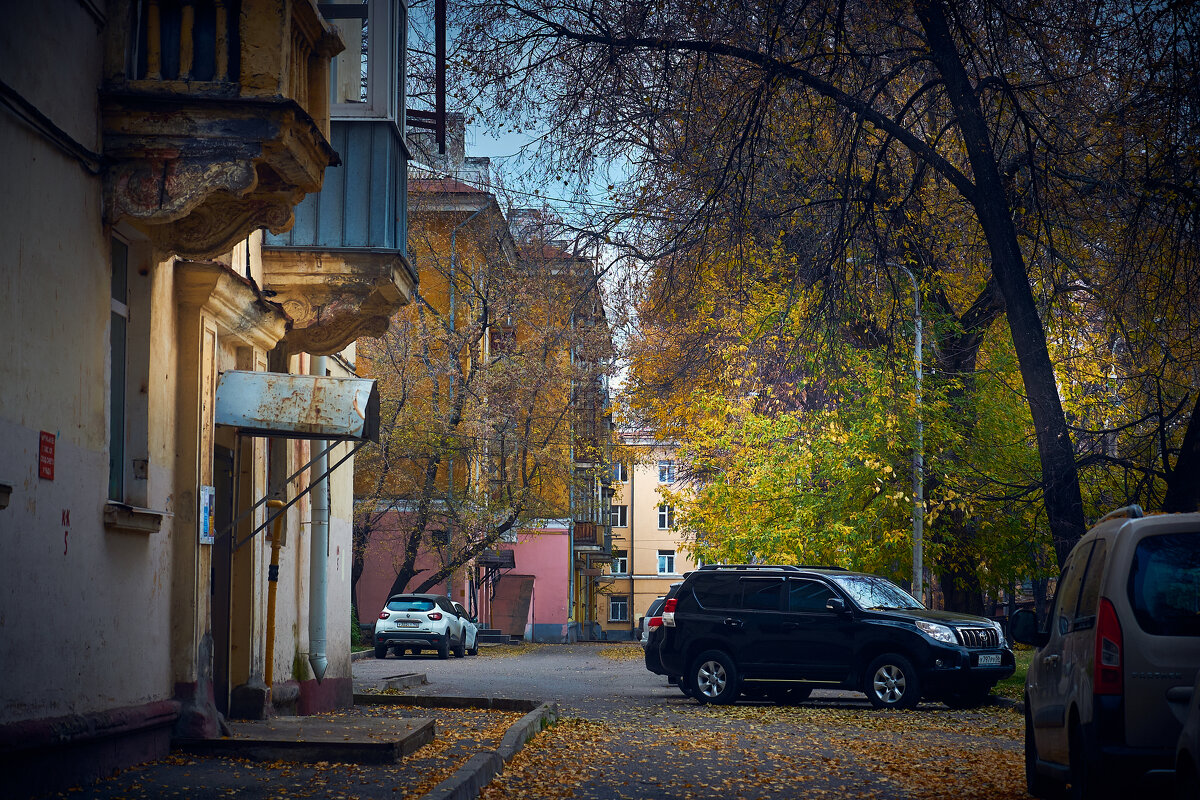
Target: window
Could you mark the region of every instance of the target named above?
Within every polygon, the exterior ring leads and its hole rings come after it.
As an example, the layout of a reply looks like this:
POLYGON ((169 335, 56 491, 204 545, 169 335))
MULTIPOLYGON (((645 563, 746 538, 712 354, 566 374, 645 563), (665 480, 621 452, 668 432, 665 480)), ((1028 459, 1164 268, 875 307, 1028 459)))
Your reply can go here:
POLYGON ((675 550, 659 550, 658 552, 658 574, 675 574, 675 550))
POLYGON ((610 510, 611 522, 612 527, 628 527, 628 522, 627 515, 628 509, 628 505, 612 505, 610 510))
POLYGON ((408 22, 406 4, 390 0, 371 0, 362 4, 332 4, 322 7, 322 13, 340 33, 346 47, 331 63, 330 74, 331 112, 334 117, 366 117, 390 119, 402 118, 406 101, 404 94, 405 54, 408 22))
POLYGON ((660 505, 658 508, 658 528, 661 530, 666 530, 674 528, 674 510, 673 506, 667 505, 660 505))
POLYGON ((615 550, 613 555, 612 570, 612 574, 628 574, 628 558, 627 551, 621 550, 615 550))
POLYGON ((778 579, 744 579, 742 583, 743 592, 742 601, 742 608, 749 610, 779 611, 780 607, 780 599, 783 582, 778 579))
POLYGON ((673 483, 675 480, 675 462, 672 460, 660 460, 658 463, 658 481, 661 483, 673 483))
POLYGON ((1146 536, 1137 545, 1127 581, 1127 592, 1138 626, 1146 633, 1157 636, 1200 636, 1200 537, 1193 532, 1146 536))
POLYGON ((1055 600, 1055 615, 1060 635, 1069 633, 1076 614, 1081 587, 1092 545, 1087 545, 1076 550, 1068 560, 1059 582, 1055 600))
POLYGON ((629 596, 613 595, 609 599, 609 622, 629 622, 628 610, 629 606, 629 596))
POLYGON ((109 479, 108 499, 123 502, 125 498, 126 403, 127 355, 129 315, 128 296, 128 274, 129 248, 125 243, 114 238, 111 242, 111 262, 112 266, 111 289, 110 378, 109 479))
POLYGON ((629 479, 626 464, 619 462, 613 463, 613 480, 617 482, 627 482, 629 479))
POLYGON ((810 580, 797 580, 793 579, 788 582, 789 597, 788 608, 790 612, 826 612, 826 605, 828 600, 836 596, 831 589, 820 583, 810 580))

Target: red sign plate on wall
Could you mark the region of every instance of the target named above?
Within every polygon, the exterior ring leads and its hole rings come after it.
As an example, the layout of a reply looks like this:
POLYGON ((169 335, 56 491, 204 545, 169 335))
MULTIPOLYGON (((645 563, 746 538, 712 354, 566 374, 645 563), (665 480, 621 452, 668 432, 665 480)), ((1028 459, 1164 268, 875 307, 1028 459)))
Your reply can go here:
POLYGON ((40 433, 39 456, 38 462, 39 478, 54 481, 55 443, 56 438, 54 434, 43 431, 40 433))

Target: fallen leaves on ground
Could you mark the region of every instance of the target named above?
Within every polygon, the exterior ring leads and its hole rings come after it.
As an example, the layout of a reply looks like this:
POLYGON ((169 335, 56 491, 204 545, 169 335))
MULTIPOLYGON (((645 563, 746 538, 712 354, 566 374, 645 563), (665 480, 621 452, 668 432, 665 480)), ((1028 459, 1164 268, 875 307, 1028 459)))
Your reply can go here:
POLYGON ((616 661, 628 661, 643 660, 645 656, 644 652, 638 643, 622 643, 603 646, 598 649, 598 653, 601 657, 616 661))

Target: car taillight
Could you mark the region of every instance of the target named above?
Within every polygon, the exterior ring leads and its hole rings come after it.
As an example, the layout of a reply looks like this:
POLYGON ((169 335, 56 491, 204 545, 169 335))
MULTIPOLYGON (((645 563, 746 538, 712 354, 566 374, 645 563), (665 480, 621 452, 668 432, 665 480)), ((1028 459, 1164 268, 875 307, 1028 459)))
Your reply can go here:
POLYGON ((674 617, 677 604, 677 598, 670 598, 665 601, 661 613, 662 624, 667 627, 675 627, 675 621, 674 617))
POLYGON ((652 629, 654 628, 661 627, 663 623, 661 616, 655 616, 649 618, 647 622, 648 627, 652 629))
POLYGON ((384 620, 389 619, 389 613, 385 610, 380 612, 379 619, 384 620))
POLYGON ((1123 676, 1121 653, 1123 644, 1121 628, 1114 606, 1108 598, 1101 598, 1098 612, 1096 629, 1093 692, 1097 695, 1120 695, 1123 689, 1123 676))
POLYGON ((430 612, 427 617, 431 620, 438 620, 442 619, 442 613, 438 612, 430 612))

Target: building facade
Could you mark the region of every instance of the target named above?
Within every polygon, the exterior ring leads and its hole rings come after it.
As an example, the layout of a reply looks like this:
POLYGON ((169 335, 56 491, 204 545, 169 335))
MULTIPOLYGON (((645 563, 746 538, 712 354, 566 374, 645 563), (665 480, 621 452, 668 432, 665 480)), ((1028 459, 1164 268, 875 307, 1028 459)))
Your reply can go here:
MULTIPOLYGON (((365 265, 327 251, 323 260, 271 252, 263 239, 289 231, 303 197, 316 198, 329 177, 355 168, 354 155, 331 146, 330 115, 347 33, 308 0, 51 3, 10 8, 0 35, 0 203, 0 330, 12 352, 9 375, 0 385, 0 654, 0 769, 18 779, 12 791, 51 789, 167 753, 171 737, 217 737, 224 719, 322 710, 350 704, 349 615, 352 491, 348 467, 326 473, 370 431, 344 432, 324 419, 290 420, 276 408, 255 426, 231 421, 244 404, 225 391, 231 375, 249 375, 260 401, 289 379, 326 391, 325 409, 347 411, 356 335, 378 330, 416 287, 402 250, 365 265), (267 617, 271 500, 280 502, 275 618, 267 617)), ((372 68, 403 76, 403 2, 371 2, 368 18, 349 25, 353 82, 361 84, 359 40, 389 58, 372 68)), ((390 214, 404 216, 402 191, 390 214)))
POLYGON ((664 498, 662 490, 678 491, 681 484, 675 462, 673 445, 640 432, 621 432, 619 456, 614 457, 612 503, 610 508, 612 531, 612 563, 603 585, 602 622, 605 639, 623 639, 637 637, 638 622, 655 599, 666 594, 670 587, 696 566, 683 548, 683 539, 675 526, 674 509, 664 498))

